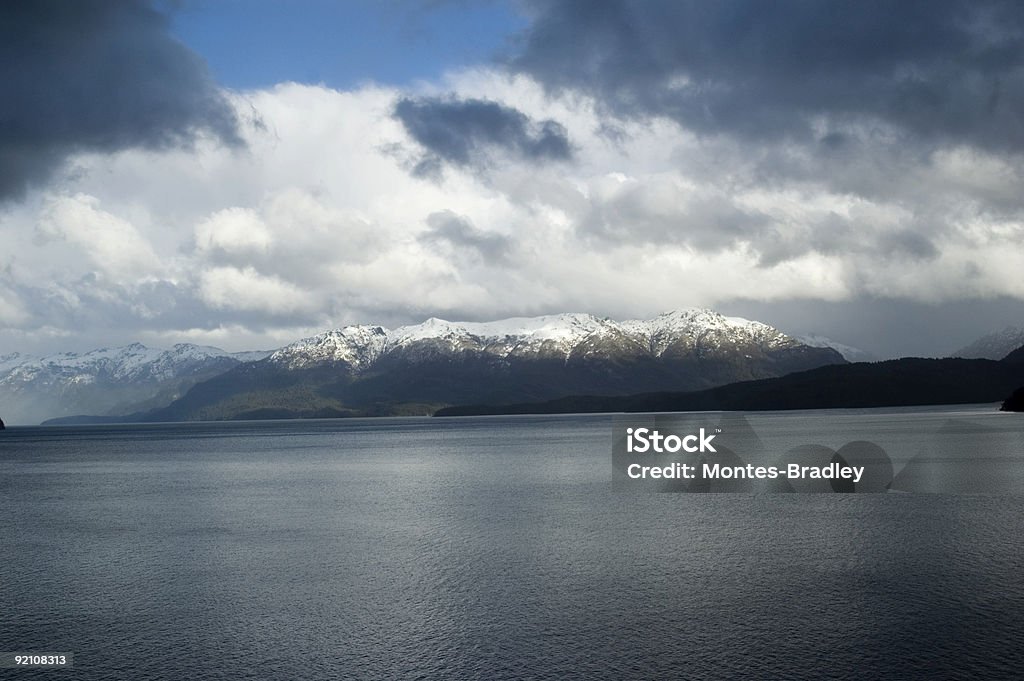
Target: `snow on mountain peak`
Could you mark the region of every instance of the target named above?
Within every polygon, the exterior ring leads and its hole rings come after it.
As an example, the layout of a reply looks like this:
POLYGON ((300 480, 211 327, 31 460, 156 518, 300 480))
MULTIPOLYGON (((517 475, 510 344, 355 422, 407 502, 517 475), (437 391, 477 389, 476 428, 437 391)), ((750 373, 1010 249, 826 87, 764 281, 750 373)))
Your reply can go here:
POLYGON ((663 313, 649 320, 630 320, 620 324, 626 331, 638 337, 653 354, 660 357, 670 346, 681 342, 688 346, 708 345, 715 346, 725 343, 763 343, 774 349, 797 344, 792 339, 767 324, 738 317, 727 317, 707 308, 684 308, 663 313))
POLYGON ((13 352, 5 355, 0 355, 0 375, 26 362, 31 361, 36 358, 26 357, 17 352, 13 352))
POLYGON ((232 357, 230 353, 214 347, 186 344, 178 344, 169 350, 148 347, 140 343, 133 343, 126 346, 96 349, 83 353, 64 352, 37 358, 21 356, 17 354, 6 356, 0 364, 0 369, 5 370, 7 379, 25 382, 43 375, 62 376, 62 380, 80 383, 94 380, 101 375, 114 380, 132 380, 142 378, 167 378, 174 375, 182 368, 212 359, 232 357))
POLYGON ((1024 328, 1009 326, 1002 330, 988 334, 977 339, 970 344, 953 353, 952 357, 973 358, 979 358, 999 360, 1024 344, 1024 328))
POLYGON ((872 361, 876 358, 869 353, 861 349, 840 343, 822 335, 813 334, 794 337, 800 342, 810 347, 831 348, 843 356, 843 358, 850 362, 863 362, 872 361))
MULTIPOLYGON (((477 352, 499 357, 546 355, 567 359, 587 342, 611 339, 614 347, 635 347, 659 356, 671 346, 681 343, 684 348, 714 349, 732 344, 754 344, 769 348, 797 346, 797 341, 768 325, 738 317, 727 317, 706 308, 685 308, 664 313, 652 319, 618 322, 583 313, 567 313, 534 317, 518 317, 486 322, 453 322, 432 316, 419 324, 404 326, 391 330, 376 326, 350 326, 301 340, 274 353, 270 360, 292 368, 310 367, 323 362, 345 362, 355 370, 365 369, 384 354, 399 352, 408 358, 425 357, 441 352, 477 352)), ((590 344, 581 350, 587 354, 600 351, 590 344)))
POLYGON ((357 325, 330 331, 300 340, 274 352, 269 356, 269 361, 293 369, 303 368, 326 362, 346 362, 355 370, 372 364, 381 355, 387 343, 387 331, 379 326, 357 325))
POLYGON ((474 350, 501 357, 523 354, 551 353, 568 357, 572 350, 587 338, 619 330, 615 323, 582 313, 566 313, 534 317, 518 317, 488 322, 451 322, 432 318, 421 324, 406 326, 388 332, 388 351, 419 347, 425 343, 432 344, 440 343, 451 351, 474 350))
MULTIPOLYGON (((419 324, 404 326, 391 330, 375 325, 351 325, 306 338, 269 353, 229 353, 214 347, 180 343, 166 351, 135 343, 121 347, 98 349, 83 354, 65 353, 36 359, 13 354, 0 357, 0 375, 5 380, 29 380, 44 374, 60 375, 65 380, 84 380, 102 375, 115 380, 167 378, 188 367, 222 358, 240 362, 264 360, 296 370, 324 363, 345 362, 354 372, 368 368, 386 353, 401 352, 409 359, 439 352, 478 352, 502 358, 542 355, 567 359, 574 353, 615 352, 614 348, 632 348, 661 357, 671 346, 684 351, 701 351, 736 345, 755 345, 774 349, 795 346, 799 342, 768 325, 738 317, 727 317, 706 308, 683 308, 663 313, 651 319, 619 322, 584 313, 567 313, 530 317, 518 317, 486 322, 455 322, 432 317, 419 324)), ((803 338, 807 345, 821 345, 803 338)), ((831 345, 841 352, 849 348, 831 345)))

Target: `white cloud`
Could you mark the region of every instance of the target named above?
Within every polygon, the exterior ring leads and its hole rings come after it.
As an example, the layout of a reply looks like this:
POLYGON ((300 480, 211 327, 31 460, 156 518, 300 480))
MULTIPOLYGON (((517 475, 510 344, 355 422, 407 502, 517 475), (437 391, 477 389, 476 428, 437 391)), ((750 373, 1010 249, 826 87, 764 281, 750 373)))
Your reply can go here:
POLYGON ((195 230, 196 249, 203 254, 221 252, 226 254, 243 256, 265 254, 269 251, 272 241, 272 235, 257 213, 249 208, 232 207, 218 211, 196 225, 195 230))
POLYGON ((18 296, 13 292, 7 289, 0 283, 0 324, 7 326, 16 327, 26 322, 30 318, 18 296))
POLYGON ((252 266, 241 269, 230 267, 217 267, 201 273, 199 285, 199 292, 202 299, 214 308, 259 311, 277 315, 291 315, 298 313, 315 311, 317 307, 317 296, 277 277, 260 275, 252 266))
POLYGON ((736 299, 771 301, 800 297, 839 301, 866 295, 929 301, 1001 295, 1024 297, 1019 279, 1022 208, 1014 193, 1021 173, 1013 161, 954 148, 919 161, 903 176, 884 183, 852 163, 841 177, 802 172, 811 160, 782 146, 745 148, 726 138, 698 137, 663 119, 613 120, 599 114, 591 99, 570 93, 554 98, 529 79, 478 69, 449 75, 443 84, 425 85, 416 94, 453 91, 460 97, 491 99, 521 110, 535 120, 553 119, 567 126, 574 161, 539 165, 511 158, 484 170, 447 167, 440 182, 414 178, 406 164, 418 151, 390 110, 400 91, 372 86, 349 92, 292 84, 230 96, 241 114, 260 121, 243 131, 249 147, 237 151, 201 141, 192 151, 127 151, 112 156, 82 155, 62 182, 0 216, 0 236, 12 249, 0 259, 11 294, 0 291, 0 321, 100 333, 107 327, 124 336, 216 342, 232 337, 275 340, 293 332, 352 322, 403 323, 431 315, 482 318, 572 310, 629 318, 687 305, 716 305, 736 299), (501 258, 466 257, 450 239, 439 249, 427 220, 441 213, 463 217, 475 238, 488 234, 503 246, 501 258))
POLYGON ((45 205, 40 215, 36 228, 37 237, 44 243, 51 241, 67 243, 73 255, 83 255, 92 267, 118 281, 131 281, 159 276, 162 266, 161 261, 148 242, 130 222, 100 208, 101 199, 82 193, 71 196, 54 196, 45 205))

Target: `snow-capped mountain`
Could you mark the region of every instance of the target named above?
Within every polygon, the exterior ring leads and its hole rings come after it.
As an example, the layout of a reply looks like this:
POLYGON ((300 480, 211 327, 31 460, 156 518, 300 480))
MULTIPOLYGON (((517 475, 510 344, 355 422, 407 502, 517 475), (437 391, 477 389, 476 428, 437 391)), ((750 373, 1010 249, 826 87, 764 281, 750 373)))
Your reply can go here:
POLYGON ((453 322, 432 318, 420 324, 389 330, 379 326, 350 326, 301 340, 273 353, 269 361, 292 369, 307 368, 326 363, 346 363, 355 371, 368 369, 383 357, 399 355, 410 361, 430 359, 439 355, 474 353, 501 358, 557 358, 568 361, 572 358, 603 355, 648 355, 656 358, 672 352, 679 354, 706 354, 751 346, 765 351, 799 347, 801 343, 766 324, 735 317, 726 317, 707 309, 686 309, 663 314, 653 319, 618 322, 586 314, 570 313, 529 318, 513 318, 491 322, 453 322))
POLYGON ((798 341, 811 347, 825 347, 834 349, 845 359, 850 362, 863 362, 876 360, 877 358, 864 350, 844 344, 827 337, 815 334, 793 337, 798 341))
POLYGON ((177 398, 191 385, 225 371, 242 362, 265 358, 269 353, 228 353, 218 348, 179 343, 169 350, 152 348, 136 343, 127 346, 94 350, 86 353, 61 353, 39 358, 21 356, 16 353, 0 357, 0 412, 12 423, 26 423, 61 415, 121 413, 123 409, 155 407, 177 398))
POLYGON ((763 323, 722 315, 706 309, 685 309, 664 314, 649 320, 616 321, 575 313, 484 322, 453 322, 432 318, 420 324, 389 329, 379 326, 350 326, 306 338, 278 350, 262 362, 241 365, 195 387, 181 399, 149 415, 150 420, 172 420, 412 413, 430 413, 439 406, 480 402, 499 404, 547 399, 574 394, 611 395, 653 391, 695 390, 737 381, 770 377, 845 361, 831 348, 812 348, 763 323))
POLYGON ((663 313, 651 320, 633 320, 625 322, 621 325, 626 332, 643 341, 652 354, 659 356, 671 351, 708 352, 740 346, 756 345, 766 349, 779 349, 799 346, 798 342, 767 324, 738 317, 727 317, 711 310, 695 308, 663 313))
POLYGON ((492 322, 450 322, 433 317, 420 324, 389 330, 379 326, 350 326, 299 341, 274 353, 269 361, 297 369, 324 363, 345 362, 355 371, 369 368, 384 355, 401 356, 409 360, 424 360, 444 354, 480 353, 497 357, 537 356, 541 355, 567 358, 584 339, 622 331, 612 322, 581 314, 564 314, 531 318, 514 318, 492 322))
POLYGON ((169 420, 334 415, 357 413, 429 413, 438 406, 478 402, 503 403, 549 399, 572 394, 613 395, 642 392, 696 390, 738 381, 766 378, 844 361, 839 353, 829 347, 813 347, 760 322, 724 316, 707 309, 682 309, 645 320, 614 321, 587 314, 571 313, 485 322, 453 322, 432 318, 419 324, 390 329, 376 325, 348 326, 303 339, 270 353, 227 353, 217 348, 183 344, 166 351, 137 344, 79 354, 67 353, 38 358, 7 355, 0 358, 0 414, 15 424, 79 414, 118 416, 146 413, 138 419, 169 420))
POLYGON ((21 364, 32 360, 33 358, 22 355, 19 353, 16 352, 7 354, 0 355, 0 376, 1 376, 11 369, 21 364))
POLYGON ((491 322, 453 322, 432 318, 421 324, 399 328, 389 334, 388 352, 410 350, 430 343, 452 352, 477 351, 501 357, 547 354, 566 357, 585 339, 599 335, 606 335, 615 331, 614 323, 607 320, 601 320, 591 315, 570 313, 530 318, 513 318, 491 322))
POLYGON ((329 331, 310 338, 304 339, 273 352, 268 360, 272 363, 294 369, 300 369, 327 363, 345 362, 356 370, 371 366, 387 347, 388 333, 384 328, 377 326, 349 326, 338 330, 329 331))
POLYGON ((986 335, 953 353, 951 356, 972 359, 987 359, 1000 360, 1018 348, 1024 345, 1024 328, 1010 326, 1002 330, 986 335))

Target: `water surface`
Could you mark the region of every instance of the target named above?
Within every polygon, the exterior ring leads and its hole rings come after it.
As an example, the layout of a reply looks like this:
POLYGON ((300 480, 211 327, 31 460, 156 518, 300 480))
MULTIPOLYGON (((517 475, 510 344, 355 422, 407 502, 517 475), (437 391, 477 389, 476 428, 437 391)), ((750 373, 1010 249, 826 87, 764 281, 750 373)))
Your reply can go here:
MULTIPOLYGON (((0 435, 0 651, 57 650, 74 652, 74 669, 59 671, 3 670, 10 678, 153 679, 431 678, 532 679, 585 678, 1014 678, 1024 664, 1024 497, 1004 494, 769 495, 629 494, 612 489, 608 415, 444 419, 393 419, 11 429, 0 435)), ((848 436, 812 413, 792 414, 786 433, 803 424, 799 439, 826 443, 848 436)), ((989 418, 984 413, 844 412, 871 420, 989 418)))

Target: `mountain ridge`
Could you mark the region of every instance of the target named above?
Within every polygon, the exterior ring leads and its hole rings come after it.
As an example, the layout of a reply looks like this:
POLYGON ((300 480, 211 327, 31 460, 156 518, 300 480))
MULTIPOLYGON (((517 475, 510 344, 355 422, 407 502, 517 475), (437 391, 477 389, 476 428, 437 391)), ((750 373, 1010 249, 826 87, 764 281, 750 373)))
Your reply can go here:
POLYGON ((432 413, 442 406, 484 399, 545 399, 587 390, 620 395, 650 386, 656 389, 709 387, 747 378, 758 378, 845 360, 832 349, 810 348, 764 323, 724 316, 709 310, 691 308, 666 313, 650 320, 616 321, 581 313, 512 318, 490 322, 451 322, 433 317, 420 324, 390 329, 380 326, 351 326, 322 333, 286 346, 261 362, 243 365, 192 388, 183 398, 143 418, 160 421, 260 417, 432 413))
POLYGON ((773 378, 735 383, 700 391, 639 393, 625 396, 576 395, 543 402, 496 405, 481 404, 446 407, 435 413, 437 417, 521 414, 711 411, 729 410, 748 411, 848 408, 867 408, 953 404, 998 403, 1024 383, 1024 362, 958 358, 901 358, 877 362, 830 365, 773 378))
POLYGON ((513 318, 488 322, 452 322, 432 317, 419 324, 390 329, 377 325, 353 325, 331 330, 291 343, 261 361, 243 363, 192 387, 186 394, 166 406, 132 417, 148 421, 199 420, 256 417, 292 417, 430 413, 446 405, 498 399, 503 401, 545 399, 586 391, 623 395, 645 389, 699 389, 741 380, 768 377, 845 360, 834 349, 809 347, 766 324, 698 308, 685 308, 644 320, 616 321, 582 313, 513 318))
POLYGON ((267 356, 269 352, 231 353, 215 347, 181 342, 168 349, 147 347, 139 342, 126 345, 96 349, 81 353, 63 352, 39 357, 11 353, 0 358, 0 408, 11 422, 31 422, 64 414, 71 415, 88 408, 103 414, 138 408, 150 408, 171 402, 196 383, 223 372, 244 361, 267 356))
POLYGON ((1008 326, 1002 330, 993 332, 980 337, 951 354, 952 357, 973 358, 1000 360, 1010 353, 1024 345, 1024 328, 1013 326, 1008 326))
POLYGON ((659 357, 683 333, 695 331, 717 331, 765 341, 774 347, 797 346, 799 342, 766 324, 737 317, 726 317, 710 310, 699 308, 687 308, 662 314, 648 320, 628 320, 620 322, 583 313, 566 313, 533 317, 517 317, 488 322, 453 322, 432 317, 420 324, 399 327, 393 330, 377 325, 354 325, 328 331, 297 341, 273 353, 270 357, 271 362, 288 362, 303 354, 309 363, 328 361, 345 361, 361 367, 384 354, 413 346, 421 341, 446 342, 452 351, 472 347, 500 356, 538 352, 563 353, 567 358, 573 349, 586 339, 598 335, 620 335, 659 357), (368 346, 367 352, 357 353, 353 348, 360 344, 368 346))
POLYGON ((818 334, 809 334, 805 335, 793 336, 799 341, 812 347, 828 347, 833 349, 840 353, 846 360, 852 363, 857 362, 867 362, 878 361, 879 358, 864 350, 834 340, 828 337, 818 334))

